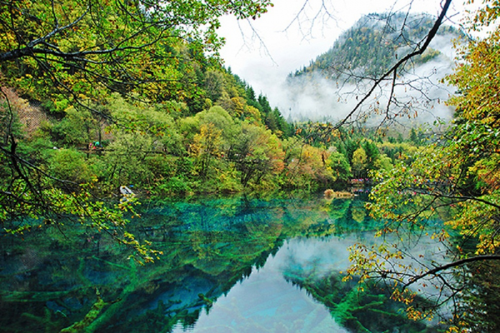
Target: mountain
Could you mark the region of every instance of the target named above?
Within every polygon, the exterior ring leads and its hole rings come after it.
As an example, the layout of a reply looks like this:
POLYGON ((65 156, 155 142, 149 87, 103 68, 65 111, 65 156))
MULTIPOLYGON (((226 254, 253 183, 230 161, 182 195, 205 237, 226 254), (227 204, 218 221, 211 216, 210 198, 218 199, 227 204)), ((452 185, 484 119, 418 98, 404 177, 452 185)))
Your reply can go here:
MULTIPOLYGON (((347 71, 351 71, 371 77, 378 76, 393 65, 400 59, 412 51, 416 45, 423 41, 434 23, 434 18, 426 14, 407 16, 403 13, 394 14, 370 14, 363 17, 359 20, 337 40, 329 51, 317 57, 315 61, 311 61, 310 65, 289 75, 293 77, 298 77, 316 72, 320 72, 327 75, 331 78, 336 78, 347 71)), ((431 47, 422 55, 416 58, 414 62, 418 66, 437 58, 442 52, 431 47)), ((437 37, 459 37, 459 31, 451 26, 443 26, 438 30, 437 37)))
MULTIPOLYGON (((374 79, 379 77, 395 64, 400 59, 414 50, 423 43, 428 32, 432 28, 435 18, 428 14, 408 15, 401 13, 370 14, 363 17, 337 39, 330 50, 320 55, 308 65, 289 74, 283 89, 287 94, 286 117, 296 120, 335 120, 341 118, 370 87, 374 79)), ((401 82, 408 81, 416 82, 416 78, 425 78, 426 86, 420 84, 416 87, 419 93, 410 95, 416 98, 418 94, 425 99, 419 102, 427 103, 433 100, 446 99, 448 94, 444 86, 439 84, 440 79, 452 70, 454 54, 451 42, 462 34, 454 27, 443 25, 425 52, 400 69, 398 73, 401 77, 401 82)), ((445 118, 452 116, 450 110, 443 110, 436 112, 436 117, 445 118)), ((379 95, 383 101, 384 92, 380 92, 379 95)))

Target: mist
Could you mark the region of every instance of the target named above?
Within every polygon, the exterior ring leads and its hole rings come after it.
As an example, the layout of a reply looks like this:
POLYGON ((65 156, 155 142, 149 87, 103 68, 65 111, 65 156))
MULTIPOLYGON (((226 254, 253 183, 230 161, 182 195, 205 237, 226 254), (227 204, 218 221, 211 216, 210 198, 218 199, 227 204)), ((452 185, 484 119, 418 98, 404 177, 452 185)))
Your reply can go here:
MULTIPOLYGON (((290 121, 321 121, 336 122, 347 116, 373 85, 373 80, 363 80, 355 83, 350 83, 328 79, 316 73, 311 76, 289 77, 291 78, 266 77, 265 92, 273 106, 277 106, 285 118, 290 121)), ((447 122, 453 118, 453 108, 446 106, 444 102, 453 93, 453 89, 440 81, 453 70, 455 53, 452 44, 452 35, 447 36, 437 36, 430 45, 431 49, 439 50, 442 54, 425 64, 413 67, 408 65, 404 70, 404 75, 397 80, 393 98, 389 113, 393 116, 393 121, 406 125, 413 124, 431 123, 438 119, 447 122)), ((377 113, 386 111, 392 81, 389 79, 381 84, 361 107, 358 119, 350 120, 363 120, 367 126, 380 124, 385 118, 377 113)))

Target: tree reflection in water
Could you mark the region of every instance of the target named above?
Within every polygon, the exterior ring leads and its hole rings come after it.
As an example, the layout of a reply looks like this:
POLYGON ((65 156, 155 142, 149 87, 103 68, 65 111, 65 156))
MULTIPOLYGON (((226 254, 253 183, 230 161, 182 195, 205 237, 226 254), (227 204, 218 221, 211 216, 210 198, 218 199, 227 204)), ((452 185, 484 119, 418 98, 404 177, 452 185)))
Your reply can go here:
POLYGON ((127 259, 129 250, 117 246, 104 235, 94 233, 90 230, 68 230, 64 235, 54 229, 44 233, 25 235, 25 239, 4 236, 1 245, 1 272, 0 326, 5 332, 28 331, 78 331, 71 325, 80 324, 84 332, 177 332, 186 329, 202 332, 289 332, 360 331, 367 330, 374 332, 390 331, 397 326, 405 331, 432 332, 436 330, 434 323, 415 323, 406 319, 405 313, 388 299, 387 292, 365 285, 362 293, 355 282, 343 283, 341 273, 349 263, 346 248, 354 242, 369 241, 378 223, 363 213, 363 199, 340 199, 328 201, 318 197, 308 198, 251 199, 243 197, 219 199, 207 198, 174 202, 146 209, 134 230, 141 238, 151 240, 155 248, 164 252, 162 259, 152 265, 140 266, 127 259))

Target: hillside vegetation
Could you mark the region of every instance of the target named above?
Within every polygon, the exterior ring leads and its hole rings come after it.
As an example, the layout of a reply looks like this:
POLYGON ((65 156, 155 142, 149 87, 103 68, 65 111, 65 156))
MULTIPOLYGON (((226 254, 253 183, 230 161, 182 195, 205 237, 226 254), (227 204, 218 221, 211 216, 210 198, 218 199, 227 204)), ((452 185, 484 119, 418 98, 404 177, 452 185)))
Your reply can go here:
MULTIPOLYGON (((404 13, 374 14, 364 16, 338 38, 331 49, 320 55, 307 66, 290 74, 289 78, 318 74, 322 77, 334 80, 354 75, 358 78, 362 77, 373 78, 380 76, 400 59, 409 53, 416 44, 422 43, 434 23, 434 18, 428 14, 408 15, 404 13)), ((412 65, 419 66, 437 58, 442 52, 438 49, 430 48, 422 55, 412 59, 412 65)), ((444 37, 449 41, 460 36, 460 32, 453 27, 442 25, 438 31, 437 36, 444 37)))

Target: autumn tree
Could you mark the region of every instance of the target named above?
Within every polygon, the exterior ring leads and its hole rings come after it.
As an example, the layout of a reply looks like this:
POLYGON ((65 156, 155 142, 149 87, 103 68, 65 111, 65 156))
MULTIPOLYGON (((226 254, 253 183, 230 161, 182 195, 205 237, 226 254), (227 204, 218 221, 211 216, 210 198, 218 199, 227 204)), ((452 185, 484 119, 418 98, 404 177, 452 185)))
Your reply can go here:
POLYGON ((192 147, 192 153, 197 159, 199 166, 199 174, 202 180, 206 180, 208 174, 211 169, 213 160, 221 154, 221 150, 222 140, 221 135, 222 131, 218 129, 211 123, 201 125, 200 133, 194 136, 194 143, 192 147))
MULTIPOLYGON (((174 99, 180 102, 184 99, 199 106, 200 93, 196 85, 196 68, 187 66, 183 58, 189 54, 192 58, 207 61, 206 57, 216 56, 223 41, 216 33, 221 15, 231 14, 240 19, 260 16, 271 4, 269 0, 231 2, 223 0, 205 1, 194 0, 182 1, 124 1, 92 0, 76 1, 58 0, 26 1, 0 1, 0 52, 1 84, 15 87, 31 99, 44 101, 46 109, 64 114, 72 107, 76 110, 86 110, 99 118, 132 131, 122 136, 132 135, 137 128, 133 122, 112 116, 103 108, 94 107, 102 103, 111 92, 117 92, 136 100, 162 102, 174 99), (189 78, 190 90, 185 90, 180 82, 189 78), (178 69, 185 65, 185 75, 178 69)), ((0 179, 0 220, 8 232, 18 232, 32 228, 21 220, 26 217, 38 219, 38 227, 56 224, 70 217, 110 234, 121 243, 134 247, 146 261, 154 259, 133 237, 123 229, 127 222, 122 211, 129 211, 131 199, 113 208, 108 208, 100 201, 92 197, 94 180, 84 186, 74 182, 82 178, 62 179, 63 174, 52 174, 22 148, 23 144, 17 134, 18 122, 14 121, 18 110, 3 88, 0 101, 3 140, 0 146, 0 158, 2 165, 0 179)), ((72 155, 59 154, 62 162, 72 155)), ((139 119, 139 124, 145 124, 145 119, 139 119)))
POLYGON ((352 167, 354 172, 354 176, 358 178, 363 178, 367 176, 366 170, 367 164, 367 156, 366 151, 362 148, 364 147, 359 147, 355 152, 354 150, 352 161, 352 167))
POLYGON ((241 173, 241 182, 245 187, 252 181, 256 184, 262 183, 270 175, 279 173, 284 169, 283 158, 284 154, 279 140, 270 130, 251 124, 243 123, 237 140, 232 151, 231 159, 235 162, 236 168, 241 173))
MULTIPOLYGON (((456 108, 455 120, 447 132, 432 145, 420 148, 409 160, 404 158, 391 170, 377 174, 379 184, 373 189, 369 206, 372 217, 385 220, 385 225, 377 234, 384 237, 378 246, 368 247, 356 245, 351 250, 353 265, 348 272, 348 278, 357 272, 363 279, 391 279, 396 287, 392 297, 407 303, 409 316, 415 319, 432 317, 439 306, 453 304, 455 311, 452 319, 455 326, 474 331, 483 331, 482 321, 474 322, 474 309, 468 309, 462 302, 469 300, 476 289, 473 284, 481 275, 496 267, 498 262, 500 201, 499 178, 500 153, 498 149, 500 134, 498 98, 499 77, 493 73, 499 72, 500 57, 497 49, 500 38, 500 30, 496 27, 500 13, 500 3, 496 1, 485 1, 484 5, 476 12, 470 15, 465 23, 470 32, 481 31, 494 26, 485 38, 474 40, 459 48, 461 59, 454 73, 447 78, 448 82, 456 86, 459 92, 447 102, 456 108), (415 299, 416 292, 429 292, 429 287, 436 291, 428 296, 432 304, 416 304, 415 299), (442 251, 434 253, 424 253, 417 251, 418 247, 430 245, 442 251), (444 220, 444 226, 435 221, 444 220)), ((483 307, 487 299, 477 295, 472 297, 474 307, 483 307)), ((492 276, 482 275, 487 282, 492 276)), ((487 292, 498 292, 497 288, 491 289, 487 292)))

